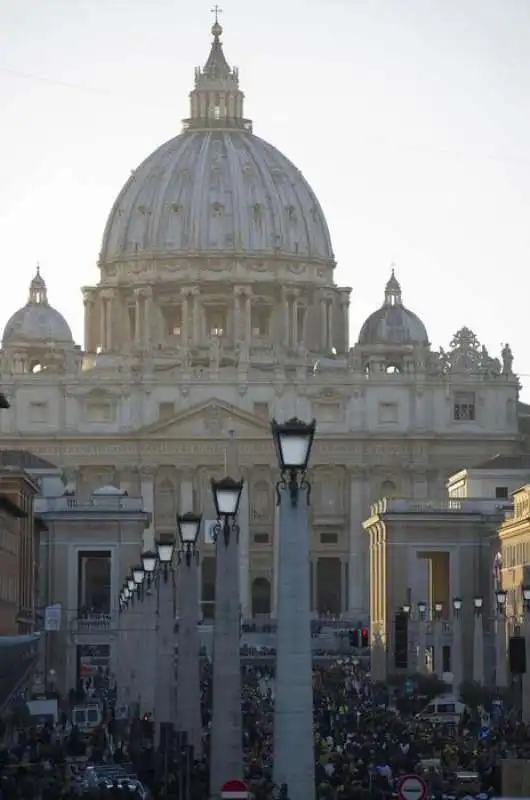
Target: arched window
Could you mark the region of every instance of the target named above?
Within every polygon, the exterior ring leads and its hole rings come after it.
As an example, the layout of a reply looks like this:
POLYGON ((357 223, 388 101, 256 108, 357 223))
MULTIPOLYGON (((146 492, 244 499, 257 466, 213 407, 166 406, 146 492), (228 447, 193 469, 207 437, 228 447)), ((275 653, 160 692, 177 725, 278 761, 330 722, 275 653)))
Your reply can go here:
POLYGON ((396 486, 394 482, 390 480, 384 480, 381 485, 381 494, 383 497, 387 497, 391 498, 396 496, 396 486))
POLYGON ((252 583, 251 595, 252 613, 253 617, 261 615, 270 615, 271 611, 271 585, 269 580, 262 577, 257 577, 252 583))

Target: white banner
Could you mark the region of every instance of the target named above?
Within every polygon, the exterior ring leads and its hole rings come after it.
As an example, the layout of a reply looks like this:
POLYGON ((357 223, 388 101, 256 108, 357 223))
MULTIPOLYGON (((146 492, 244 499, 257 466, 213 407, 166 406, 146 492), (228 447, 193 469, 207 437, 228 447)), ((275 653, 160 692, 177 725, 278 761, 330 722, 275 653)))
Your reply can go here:
POLYGON ((62 606, 59 604, 50 605, 45 608, 44 623, 44 627, 45 631, 52 632, 60 631, 61 627, 62 613, 62 606))
POLYGON ((214 543, 214 527, 218 524, 218 520, 204 520, 203 525, 203 538, 204 544, 208 544, 210 545, 214 543))

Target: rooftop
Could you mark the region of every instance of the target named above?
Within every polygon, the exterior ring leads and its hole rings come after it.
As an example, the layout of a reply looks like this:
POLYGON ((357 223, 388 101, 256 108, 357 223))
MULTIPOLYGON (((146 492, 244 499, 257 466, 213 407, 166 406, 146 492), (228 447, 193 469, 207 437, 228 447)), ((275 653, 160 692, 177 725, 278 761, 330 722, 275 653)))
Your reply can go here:
POLYGON ((507 455, 497 454, 485 461, 473 466, 472 469, 477 470, 523 470, 530 469, 530 454, 519 454, 507 455))

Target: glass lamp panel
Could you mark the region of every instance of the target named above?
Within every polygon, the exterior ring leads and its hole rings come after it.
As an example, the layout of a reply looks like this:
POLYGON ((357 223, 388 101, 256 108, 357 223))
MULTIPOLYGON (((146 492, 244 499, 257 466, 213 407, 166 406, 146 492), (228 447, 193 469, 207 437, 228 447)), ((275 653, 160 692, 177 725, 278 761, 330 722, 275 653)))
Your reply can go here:
POLYGON ((143 567, 139 566, 133 568, 133 578, 136 584, 138 585, 142 583, 145 577, 145 572, 143 567))
POLYGON ((179 522, 179 531, 182 543, 185 544, 195 544, 198 537, 200 526, 200 518, 192 520, 187 520, 181 519, 179 522))
POLYGON ((135 591, 136 587, 136 584, 133 578, 128 578, 127 581, 128 588, 131 593, 135 591))
POLYGON ((161 564, 168 564, 172 561, 174 548, 174 544, 171 542, 157 542, 158 556, 161 564))
POLYGON ((482 608, 483 604, 483 599, 484 598, 476 596, 473 601, 474 605, 475 608, 478 609, 482 608))
POLYGON ((240 489, 233 487, 215 487, 216 497, 216 506, 220 515, 232 516, 236 514, 238 506, 240 493, 240 489))
POLYGON ((157 558, 157 554, 151 551, 147 551, 142 554, 142 562, 144 571, 149 574, 154 572, 156 568, 157 558))
POLYGON ((307 464, 311 440, 311 434, 302 432, 293 433, 289 431, 280 431, 278 435, 281 461, 281 467, 286 468, 296 468, 303 469, 307 464))

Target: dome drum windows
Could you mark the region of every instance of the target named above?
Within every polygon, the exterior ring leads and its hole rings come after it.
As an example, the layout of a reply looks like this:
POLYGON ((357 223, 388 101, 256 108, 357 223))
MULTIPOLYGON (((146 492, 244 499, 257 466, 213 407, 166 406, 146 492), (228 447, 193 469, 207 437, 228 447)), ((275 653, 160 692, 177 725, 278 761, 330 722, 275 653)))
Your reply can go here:
POLYGON ((206 328, 205 333, 207 338, 214 337, 223 337, 227 335, 228 311, 226 306, 222 305, 213 305, 205 307, 205 312, 206 328))
POLYGON ((256 339, 269 338, 271 334, 271 308, 261 302, 257 304, 253 305, 251 313, 251 322, 252 338, 256 339))
POLYGON ((182 337, 183 333, 183 321, 182 304, 163 306, 161 310, 163 320, 165 337, 182 337))

